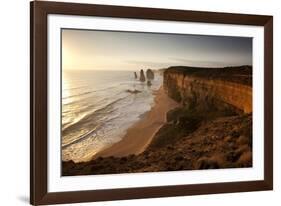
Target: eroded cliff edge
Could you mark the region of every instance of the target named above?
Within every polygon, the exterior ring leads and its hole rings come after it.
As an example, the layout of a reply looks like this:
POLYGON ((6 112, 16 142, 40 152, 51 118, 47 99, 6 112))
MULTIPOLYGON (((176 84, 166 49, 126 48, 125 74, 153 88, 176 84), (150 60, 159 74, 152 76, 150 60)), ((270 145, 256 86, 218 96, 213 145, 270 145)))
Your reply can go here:
POLYGON ((116 173, 141 172, 166 171, 179 170, 208 169, 247 167, 252 167, 252 68, 248 66, 221 68, 198 68, 177 66, 166 69, 164 73, 164 86, 169 96, 181 104, 182 106, 167 113, 167 122, 156 134, 147 149, 140 155, 131 155, 123 157, 100 157, 89 162, 79 163, 75 163, 71 161, 63 163, 63 175, 111 174, 116 173))
POLYGON ((250 66, 215 68, 202 68, 186 67, 180 66, 182 67, 171 67, 164 71, 164 87, 167 91, 169 96, 184 105, 190 107, 196 107, 200 110, 209 109, 224 109, 228 107, 240 113, 252 113, 252 69, 250 66))

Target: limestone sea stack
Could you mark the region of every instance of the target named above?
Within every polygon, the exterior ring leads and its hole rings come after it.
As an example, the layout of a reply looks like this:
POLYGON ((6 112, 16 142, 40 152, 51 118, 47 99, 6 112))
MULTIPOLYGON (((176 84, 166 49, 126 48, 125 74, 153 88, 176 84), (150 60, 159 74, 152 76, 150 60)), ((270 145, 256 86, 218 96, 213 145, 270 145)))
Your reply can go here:
POLYGON ((134 74, 135 79, 137 79, 137 73, 135 71, 134 74))
POLYGON ((154 74, 152 70, 151 69, 147 69, 146 74, 147 79, 149 80, 153 80, 154 78, 154 74))
POLYGON ((143 69, 141 69, 140 74, 140 80, 141 82, 145 82, 146 80, 143 69))

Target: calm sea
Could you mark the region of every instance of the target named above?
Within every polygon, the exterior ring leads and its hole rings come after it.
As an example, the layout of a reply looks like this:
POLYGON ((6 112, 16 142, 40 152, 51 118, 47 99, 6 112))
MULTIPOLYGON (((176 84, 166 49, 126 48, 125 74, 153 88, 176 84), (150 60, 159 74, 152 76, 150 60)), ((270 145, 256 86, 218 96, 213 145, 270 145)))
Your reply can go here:
POLYGON ((108 146, 120 141, 125 134, 127 129, 139 120, 143 114, 150 110, 154 103, 154 91, 158 90, 162 83, 162 76, 156 73, 151 87, 135 79, 132 71, 76 71, 64 71, 62 75, 62 141, 62 157, 63 161, 72 160, 76 162, 89 160, 93 155, 108 146), (128 92, 127 90, 136 90, 142 91, 136 94, 128 92))

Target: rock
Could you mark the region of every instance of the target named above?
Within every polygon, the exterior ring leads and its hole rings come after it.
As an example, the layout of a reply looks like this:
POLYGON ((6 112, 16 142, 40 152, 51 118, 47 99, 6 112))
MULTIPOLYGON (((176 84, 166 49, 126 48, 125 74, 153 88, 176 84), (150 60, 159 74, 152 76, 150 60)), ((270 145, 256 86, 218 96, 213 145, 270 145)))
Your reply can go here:
POLYGON ((173 159, 176 161, 180 161, 184 160, 184 157, 180 155, 178 155, 173 159))
POLYGON ((147 86, 149 86, 149 88, 152 84, 150 80, 147 81, 147 86))
POLYGON ((239 132, 235 131, 232 131, 230 135, 232 136, 230 137, 238 138, 240 136, 239 132))
POLYGON ((250 147, 247 145, 243 145, 239 147, 236 151, 236 153, 241 154, 248 151, 251 151, 250 147))
POLYGON ((128 90, 125 91, 132 94, 142 93, 141 92, 141 91, 134 89, 136 90, 132 90, 128 89, 128 90))
POLYGON ((137 79, 137 73, 135 71, 134 74, 135 79, 137 79))
POLYGON ((141 82, 145 82, 146 80, 144 73, 144 72, 141 68, 140 75, 140 79, 139 79, 141 82))
POLYGON ((241 145, 245 144, 249 145, 250 143, 249 138, 248 138, 244 136, 240 136, 237 140, 237 143, 241 145))
POLYGON ((127 161, 127 157, 121 157, 120 160, 121 165, 122 164, 126 162, 127 161))
POLYGON ((147 69, 146 74, 147 79, 149 80, 153 80, 154 78, 154 74, 152 70, 151 69, 147 69))
POLYGON ((198 160, 196 168, 199 169, 218 169, 219 167, 219 166, 218 162, 209 158, 202 158, 198 160))
POLYGON ((220 117, 207 122, 202 122, 200 127, 191 133, 181 126, 192 124, 185 118, 178 118, 183 116, 195 117, 193 112, 176 109, 173 113, 172 117, 180 121, 172 123, 166 123, 156 134, 151 143, 143 153, 121 157, 98 157, 89 162, 75 163, 73 161, 63 162, 62 173, 65 176, 74 175, 109 174, 144 172, 155 172, 166 171, 206 169, 251 167, 253 165, 252 152, 252 147, 244 143, 242 136, 249 138, 243 134, 237 138, 230 136, 233 129, 233 125, 235 125, 235 131, 240 134, 247 126, 250 131, 251 125, 244 123, 252 116, 245 115, 241 115, 234 117, 220 117), (206 128, 210 129, 206 133, 206 128), (229 138, 233 141, 228 142, 229 138), (215 138, 221 136, 223 138, 215 138), (241 145, 237 143, 241 141, 241 145))
POLYGON ((100 156, 101 157, 96 158, 99 160, 97 161, 102 161, 104 158, 100 156))
POLYGON ((232 137, 230 136, 226 136, 224 139, 224 141, 229 142, 233 141, 232 137))
POLYGON ((244 167, 251 167, 252 165, 252 152, 250 151, 246 151, 248 152, 244 152, 240 157, 238 161, 239 164, 244 167))
POLYGON ((240 152, 231 151, 227 153, 226 156, 226 160, 230 162, 236 162, 239 158, 241 154, 240 152))

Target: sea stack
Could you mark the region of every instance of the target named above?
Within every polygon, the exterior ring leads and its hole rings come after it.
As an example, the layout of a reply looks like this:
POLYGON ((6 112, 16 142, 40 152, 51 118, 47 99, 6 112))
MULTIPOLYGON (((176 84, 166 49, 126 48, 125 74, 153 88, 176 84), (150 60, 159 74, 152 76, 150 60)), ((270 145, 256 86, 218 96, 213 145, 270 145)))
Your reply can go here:
POLYGON ((135 71, 134 74, 135 79, 137 79, 137 73, 135 71))
POLYGON ((141 69, 140 74, 140 80, 141 82, 145 82, 146 78, 145 80, 145 77, 143 69, 141 69))
POLYGON ((147 69, 146 74, 147 79, 149 80, 153 80, 154 78, 154 74, 152 70, 151 69, 147 69))

